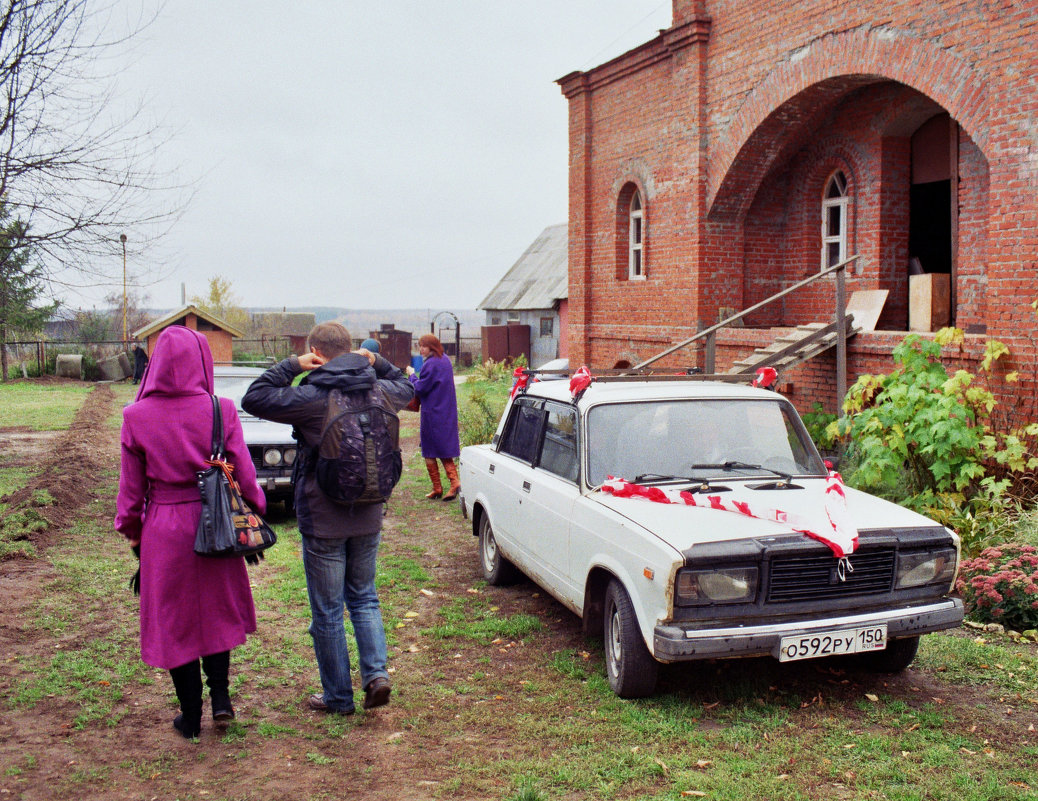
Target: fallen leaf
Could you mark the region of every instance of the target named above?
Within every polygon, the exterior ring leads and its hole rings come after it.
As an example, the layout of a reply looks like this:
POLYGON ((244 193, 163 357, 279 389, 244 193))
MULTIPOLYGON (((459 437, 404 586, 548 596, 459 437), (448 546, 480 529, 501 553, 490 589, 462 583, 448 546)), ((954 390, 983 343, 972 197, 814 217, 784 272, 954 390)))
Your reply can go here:
POLYGON ((714 703, 707 704, 703 706, 704 711, 705 710, 710 710, 715 708, 719 706, 721 702, 712 702, 714 703))
POLYGON ((422 588, 421 590, 420 588, 420 593, 429 597, 434 597, 434 593, 428 589, 422 588))
POLYGON ((713 764, 712 760, 701 759, 697 761, 695 766, 699 769, 704 769, 708 767, 713 764))
POLYGON ((680 794, 684 797, 698 797, 703 798, 707 797, 707 793, 701 791, 689 790, 685 790, 680 794))
POLYGON ((878 696, 874 694, 870 693, 866 693, 865 696, 869 701, 874 702, 878 702, 878 696))
POLYGON ((665 775, 669 775, 669 769, 667 765, 661 760, 657 758, 654 760, 662 769, 665 775))

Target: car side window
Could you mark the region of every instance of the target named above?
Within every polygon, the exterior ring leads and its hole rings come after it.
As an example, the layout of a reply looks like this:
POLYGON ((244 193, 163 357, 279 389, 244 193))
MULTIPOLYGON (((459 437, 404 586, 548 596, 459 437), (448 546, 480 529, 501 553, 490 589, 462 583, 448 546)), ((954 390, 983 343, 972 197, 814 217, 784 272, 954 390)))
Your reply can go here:
POLYGON ((536 402, 523 398, 514 403, 505 433, 499 450, 531 464, 537 459, 545 413, 536 402))
POLYGON ((545 407, 546 414, 544 438, 539 462, 539 466, 552 473, 573 482, 577 481, 578 471, 577 444, 577 425, 576 410, 570 407, 548 402, 545 407))

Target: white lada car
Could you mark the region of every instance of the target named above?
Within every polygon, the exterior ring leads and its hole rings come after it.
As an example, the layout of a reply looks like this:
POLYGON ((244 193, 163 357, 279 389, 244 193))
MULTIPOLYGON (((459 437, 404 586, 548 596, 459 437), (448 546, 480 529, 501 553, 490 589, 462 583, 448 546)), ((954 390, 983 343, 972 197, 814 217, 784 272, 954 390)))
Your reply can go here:
POLYGON ((521 571, 580 617, 588 634, 603 634, 608 681, 621 697, 642 697, 654 693, 659 663, 765 655, 784 661, 852 654, 869 669, 896 673, 912 663, 922 634, 958 626, 964 617, 961 601, 950 596, 959 560, 959 539, 953 531, 905 508, 846 487, 824 464, 792 404, 775 392, 727 383, 674 378, 667 380, 594 380, 583 391, 573 392, 568 380, 534 381, 509 402, 492 444, 465 447, 461 455, 461 506, 472 524, 485 579, 492 584, 508 583, 521 571))

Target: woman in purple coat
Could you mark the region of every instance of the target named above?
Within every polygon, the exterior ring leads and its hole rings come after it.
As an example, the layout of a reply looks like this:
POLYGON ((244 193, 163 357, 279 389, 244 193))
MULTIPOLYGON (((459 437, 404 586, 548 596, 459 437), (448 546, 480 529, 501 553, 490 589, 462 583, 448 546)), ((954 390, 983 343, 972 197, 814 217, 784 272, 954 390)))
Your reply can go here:
MULTIPOLYGON (((197 737, 201 729, 202 687, 199 659, 207 677, 214 720, 222 725, 235 717, 228 690, 229 649, 244 643, 247 635, 256 629, 255 612, 244 559, 199 557, 192 551, 201 507, 196 475, 210 455, 212 421, 213 359, 205 336, 184 327, 172 326, 161 332, 134 402, 124 409, 121 436, 121 470, 115 526, 129 541, 140 560, 140 637, 143 662, 170 671, 182 713, 172 722, 185 738, 197 737)), ((265 510, 265 497, 257 482, 234 403, 220 398, 226 455, 247 502, 261 515, 265 510)))
POLYGON ((454 461, 460 454, 457 402, 452 366, 449 358, 445 356, 440 340, 432 334, 426 334, 419 338, 419 351, 424 360, 418 375, 409 365, 406 370, 420 404, 420 446, 432 484, 432 491, 424 497, 431 499, 440 498, 444 501, 452 500, 457 496, 460 486, 457 467, 454 461), (436 459, 441 460, 450 483, 448 491, 444 495, 436 459))

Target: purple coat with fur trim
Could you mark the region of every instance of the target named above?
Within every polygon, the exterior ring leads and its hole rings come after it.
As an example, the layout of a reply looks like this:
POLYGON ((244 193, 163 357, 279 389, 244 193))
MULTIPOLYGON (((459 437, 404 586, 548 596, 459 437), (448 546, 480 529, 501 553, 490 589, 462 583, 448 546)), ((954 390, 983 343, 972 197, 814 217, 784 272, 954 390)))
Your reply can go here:
MULTIPOLYGON (((194 554, 193 545, 201 508, 195 474, 211 454, 213 363, 207 339, 196 331, 173 325, 161 333, 134 402, 124 409, 121 437, 121 469, 115 526, 131 543, 141 542, 140 636, 142 661, 157 668, 171 669, 206 655, 222 652, 244 643, 247 634, 256 630, 255 612, 245 562, 240 558, 204 558, 194 554)), ((221 398, 226 458, 234 465, 234 475, 247 502, 261 515, 265 510, 265 497, 258 484, 233 401, 221 398)))

